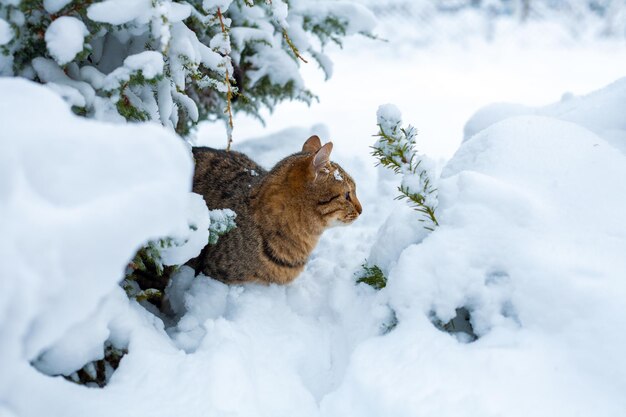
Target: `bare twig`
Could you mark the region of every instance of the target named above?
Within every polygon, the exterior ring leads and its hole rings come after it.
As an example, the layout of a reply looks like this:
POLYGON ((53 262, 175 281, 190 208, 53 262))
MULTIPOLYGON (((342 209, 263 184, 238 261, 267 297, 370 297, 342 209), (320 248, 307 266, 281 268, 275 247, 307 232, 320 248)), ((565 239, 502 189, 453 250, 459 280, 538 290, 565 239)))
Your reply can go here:
POLYGON ((227 96, 227 106, 226 113, 228 113, 229 120, 228 123, 229 127, 228 132, 228 142, 226 150, 230 151, 231 146, 232 142, 232 131, 234 126, 233 121, 233 117, 231 104, 232 100, 232 91, 229 76, 228 70, 226 70, 226 74, 227 96))
MULTIPOLYGON (((226 150, 230 151, 231 146, 232 142, 232 132, 234 125, 233 121, 232 106, 232 96, 233 96, 230 79, 230 75, 227 68, 225 74, 225 83, 227 87, 227 106, 225 111, 228 115, 228 141, 226 150)), ((227 37, 227 30, 223 20, 223 15, 219 7, 217 13, 219 19, 222 32, 227 37)))
POLYGON ((286 29, 283 29, 283 35, 285 40, 288 45, 292 50, 296 57, 303 61, 304 63, 308 63, 308 61, 302 57, 302 56, 297 48, 289 37, 287 33, 286 29))
POLYGON ((223 21, 223 16, 220 8, 218 6, 217 10, 217 14, 220 22, 221 28, 223 34, 226 34, 226 28, 223 21))

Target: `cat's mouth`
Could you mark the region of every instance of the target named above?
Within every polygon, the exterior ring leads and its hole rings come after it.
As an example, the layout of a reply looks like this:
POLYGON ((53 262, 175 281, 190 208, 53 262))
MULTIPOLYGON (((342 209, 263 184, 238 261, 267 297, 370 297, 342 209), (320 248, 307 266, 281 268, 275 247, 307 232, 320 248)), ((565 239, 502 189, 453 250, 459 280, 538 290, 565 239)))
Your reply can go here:
POLYGON ((340 221, 347 225, 353 223, 358 217, 358 215, 350 215, 345 217, 340 221))
POLYGON ((343 227, 347 226, 353 222, 356 218, 349 218, 345 217, 347 218, 334 219, 329 223, 327 227, 330 228, 339 227, 343 227))

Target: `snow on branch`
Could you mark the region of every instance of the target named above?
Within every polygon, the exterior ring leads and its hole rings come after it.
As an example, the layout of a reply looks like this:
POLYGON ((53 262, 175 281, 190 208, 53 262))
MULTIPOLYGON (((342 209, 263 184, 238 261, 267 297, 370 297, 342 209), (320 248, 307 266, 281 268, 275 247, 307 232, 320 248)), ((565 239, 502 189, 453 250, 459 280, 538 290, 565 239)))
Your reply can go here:
POLYGON ((336 41, 355 33, 371 34, 375 19, 365 7, 346 1, 312 1, 190 0, 183 2, 168 0, 101 0, 49 1, 13 0, 0 2, 0 76, 22 76, 48 85, 69 101, 76 113, 88 117, 111 121, 130 120, 159 122, 183 135, 188 134, 198 122, 220 120, 226 123, 230 145, 234 113, 245 112, 259 118, 262 108, 273 109, 279 102, 289 99, 310 102, 314 96, 305 86, 299 71, 308 54, 318 62, 328 77, 332 66, 322 48, 329 39, 336 41))
POLYGON ((398 189, 401 193, 396 199, 407 199, 422 216, 420 220, 425 223, 425 228, 430 230, 439 225, 435 213, 437 205, 437 191, 432 180, 434 169, 434 165, 431 160, 419 154, 415 148, 417 131, 412 125, 402 127, 401 113, 397 107, 391 104, 380 106, 377 112, 377 122, 380 130, 376 135, 379 139, 373 147, 373 154, 378 160, 378 164, 390 169, 396 173, 402 175, 402 181, 398 189))

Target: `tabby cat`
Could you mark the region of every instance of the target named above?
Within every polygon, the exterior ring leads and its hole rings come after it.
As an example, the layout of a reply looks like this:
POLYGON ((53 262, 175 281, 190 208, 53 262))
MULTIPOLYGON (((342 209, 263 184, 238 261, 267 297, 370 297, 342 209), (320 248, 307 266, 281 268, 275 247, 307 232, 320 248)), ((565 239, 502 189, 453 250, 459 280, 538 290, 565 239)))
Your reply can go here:
POLYGON ((289 156, 280 161, 268 172, 245 155, 237 152, 198 147, 193 149, 196 166, 193 183, 193 191, 203 196, 209 208, 230 208, 237 213, 237 227, 220 238, 216 245, 207 245, 198 257, 188 263, 197 271, 226 283, 254 282, 286 284, 294 280, 303 269, 320 236, 325 229, 334 224, 348 224, 354 221, 362 211, 353 179, 337 164, 328 160, 333 146, 331 142, 322 146, 318 136, 312 136, 304 144, 301 152, 289 156))

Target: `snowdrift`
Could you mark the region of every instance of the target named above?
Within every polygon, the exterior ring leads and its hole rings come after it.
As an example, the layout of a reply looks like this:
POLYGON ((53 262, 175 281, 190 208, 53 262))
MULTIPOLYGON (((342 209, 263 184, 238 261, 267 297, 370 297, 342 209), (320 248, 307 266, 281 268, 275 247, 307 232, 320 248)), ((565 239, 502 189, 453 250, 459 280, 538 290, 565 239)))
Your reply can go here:
MULTIPOLYGON (((120 344, 128 344, 127 321, 147 320, 145 312, 135 311, 118 284, 130 259, 136 250, 149 239, 187 229, 186 208, 191 183, 192 161, 181 140, 156 125, 112 125, 75 117, 62 99, 45 87, 20 79, 0 79, 0 223, 2 231, 0 273, 0 405, 18 416, 67 416, 66 408, 81 392, 88 396, 90 392, 61 379, 43 375, 28 363, 33 362, 41 369, 52 374, 73 372, 88 362, 102 357, 104 342, 117 326, 116 335, 120 344)), ((83 416, 91 413, 88 409, 82 409, 83 416)))
POLYGON ((467 125, 465 142, 444 169, 439 186, 439 219, 441 227, 421 241, 400 248, 394 243, 416 233, 417 224, 405 221, 407 215, 394 213, 383 226, 370 258, 378 260, 390 275, 386 290, 390 306, 395 310, 399 325, 390 334, 364 342, 356 349, 342 385, 321 403, 325 415, 392 416, 541 416, 572 415, 617 416, 626 413, 626 401, 620 393, 626 388, 626 364, 620 352, 626 340, 623 325, 614 323, 626 314, 623 300, 626 293, 626 157, 619 149, 624 149, 626 126, 621 112, 626 104, 626 79, 595 93, 577 98, 566 96, 563 102, 537 110, 510 104, 488 106, 477 113, 467 125), (470 344, 462 332, 453 337, 436 329, 432 322, 449 322, 462 306, 468 310, 478 340, 470 344))

